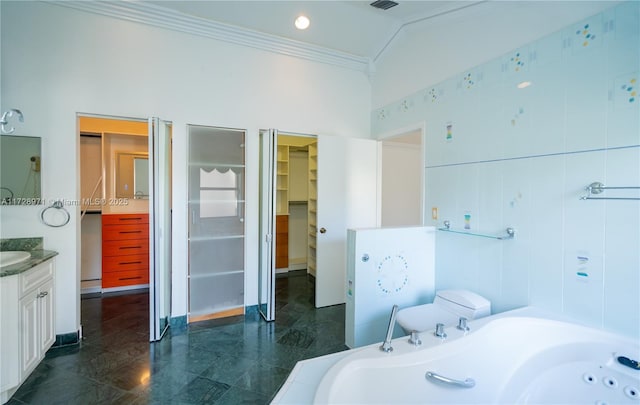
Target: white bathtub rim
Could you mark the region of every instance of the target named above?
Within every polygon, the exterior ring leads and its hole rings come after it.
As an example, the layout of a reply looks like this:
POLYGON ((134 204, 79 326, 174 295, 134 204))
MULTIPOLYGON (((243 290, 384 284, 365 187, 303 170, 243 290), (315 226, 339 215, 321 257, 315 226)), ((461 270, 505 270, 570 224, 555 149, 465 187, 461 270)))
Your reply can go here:
MULTIPOLYGON (((594 339, 616 341, 616 345, 634 347, 638 344, 631 339, 605 331, 570 322, 551 319, 544 312, 530 307, 507 312, 494 316, 480 319, 470 322, 471 331, 467 335, 453 327, 445 329, 450 336, 443 341, 432 336, 422 336, 423 346, 417 347, 407 344, 407 337, 395 339, 393 343, 394 351, 390 353, 381 352, 376 344, 357 349, 331 367, 320 381, 316 390, 314 403, 330 403, 335 389, 340 385, 334 385, 334 381, 343 381, 352 373, 362 368, 410 367, 416 365, 436 364, 441 359, 464 350, 484 335, 490 335, 492 330, 503 327, 506 322, 512 327, 523 326, 548 330, 553 336, 553 343, 538 350, 521 352, 519 358, 511 358, 500 375, 495 375, 493 379, 502 383, 495 387, 491 402, 497 402, 499 398, 504 397, 503 392, 509 388, 509 375, 513 375, 524 363, 549 347, 553 347, 564 344, 573 344, 581 342, 590 342, 594 339)), ((624 367, 620 365, 621 372, 625 372, 624 367)))

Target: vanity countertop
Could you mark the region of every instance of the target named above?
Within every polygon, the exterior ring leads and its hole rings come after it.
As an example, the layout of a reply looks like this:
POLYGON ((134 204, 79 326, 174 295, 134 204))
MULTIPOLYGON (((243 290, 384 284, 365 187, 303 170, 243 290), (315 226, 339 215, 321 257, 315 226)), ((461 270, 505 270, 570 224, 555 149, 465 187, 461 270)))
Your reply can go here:
POLYGON ((59 254, 58 252, 49 250, 40 249, 30 250, 31 257, 28 259, 18 263, 6 266, 7 267, 0 268, 0 277, 3 277, 15 275, 22 273, 47 260, 52 258, 59 254))

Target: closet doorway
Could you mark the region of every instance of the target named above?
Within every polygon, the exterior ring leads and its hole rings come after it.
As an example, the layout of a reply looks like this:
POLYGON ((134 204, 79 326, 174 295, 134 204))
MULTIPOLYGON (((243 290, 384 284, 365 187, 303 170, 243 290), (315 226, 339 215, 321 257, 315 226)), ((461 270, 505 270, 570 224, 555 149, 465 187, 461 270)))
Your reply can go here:
POLYGON ((301 218, 292 218, 291 213, 299 208, 300 216, 305 209, 303 200, 298 200, 298 189, 291 189, 292 179, 291 167, 298 152, 307 153, 307 178, 300 177, 307 185, 306 211, 307 245, 306 263, 307 273, 315 278, 315 295, 314 303, 316 308, 345 303, 346 297, 346 242, 347 228, 375 227, 379 225, 377 193, 378 142, 367 139, 319 135, 313 136, 290 133, 278 133, 276 129, 260 130, 260 179, 259 184, 260 206, 260 218, 259 306, 259 311, 267 321, 275 321, 275 278, 279 268, 287 272, 304 261, 296 255, 298 246, 292 244, 290 233, 298 232, 288 222, 306 222, 301 218))
POLYGON ((317 143, 315 137, 280 134, 277 140, 276 213, 276 273, 285 273, 291 271, 306 270, 309 275, 315 277, 315 227, 316 220, 315 215, 317 203, 316 183, 317 175, 317 143))
POLYGON ((126 294, 143 293, 149 296, 148 322, 150 341, 159 340, 169 325, 171 286, 171 209, 170 205, 171 187, 171 123, 154 118, 146 120, 99 116, 82 114, 78 116, 78 127, 80 151, 80 191, 79 204, 81 208, 81 294, 126 294))

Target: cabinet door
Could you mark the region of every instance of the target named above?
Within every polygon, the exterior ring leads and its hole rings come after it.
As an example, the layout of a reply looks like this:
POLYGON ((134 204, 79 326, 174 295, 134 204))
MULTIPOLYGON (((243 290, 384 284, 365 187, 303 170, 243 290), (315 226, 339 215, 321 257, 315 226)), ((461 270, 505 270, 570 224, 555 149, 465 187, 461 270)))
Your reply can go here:
POLYGON ((38 308, 39 305, 38 290, 33 290, 26 293, 24 297, 20 300, 20 315, 21 349, 20 358, 21 380, 27 376, 35 367, 39 362, 40 345, 38 329, 39 329, 38 308))
POLYGON ((55 341, 54 311, 53 288, 53 280, 50 280, 41 287, 39 289, 38 301, 39 319, 39 340, 40 344, 39 349, 40 354, 42 357, 55 341))
POLYGON ((189 147, 189 198, 188 203, 190 215, 189 230, 189 322, 207 319, 214 317, 236 315, 244 313, 245 192, 245 132, 241 130, 188 125, 189 147))

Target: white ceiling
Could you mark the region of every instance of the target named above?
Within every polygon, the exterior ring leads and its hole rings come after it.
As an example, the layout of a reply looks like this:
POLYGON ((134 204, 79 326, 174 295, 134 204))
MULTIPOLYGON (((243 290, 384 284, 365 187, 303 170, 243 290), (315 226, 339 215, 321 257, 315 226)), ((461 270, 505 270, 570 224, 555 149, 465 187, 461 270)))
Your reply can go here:
POLYGON ((395 0, 400 4, 386 11, 369 6, 370 1, 335 1, 331 0, 315 1, 283 1, 264 0, 260 1, 151 1, 155 5, 174 10, 191 16, 223 23, 319 46, 374 60, 404 25, 432 17, 442 15, 461 8, 473 7, 484 1, 441 1, 395 0), (311 26, 303 32, 294 28, 294 19, 300 14, 306 14, 311 20, 311 26))
POLYGON ((120 0, 104 1, 50 0, 51 3, 83 11, 219 40, 365 72, 370 75, 377 70, 378 59, 409 33, 415 38, 446 43, 446 49, 457 49, 470 43, 467 37, 452 39, 447 30, 454 26, 463 27, 466 31, 468 24, 475 31, 492 34, 494 39, 511 38, 513 29, 518 29, 520 43, 531 41, 612 6, 619 0, 556 0, 552 1, 524 0, 495 1, 487 0, 473 1, 397 0, 398 5, 388 10, 382 10, 371 7, 368 0, 311 0, 301 1, 257 0, 120 0), (306 14, 311 20, 311 26, 305 31, 296 30, 293 23, 299 14, 306 14))

